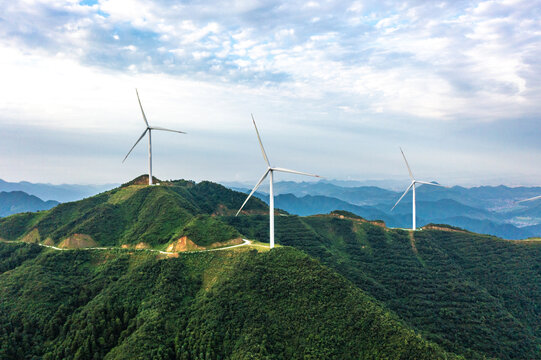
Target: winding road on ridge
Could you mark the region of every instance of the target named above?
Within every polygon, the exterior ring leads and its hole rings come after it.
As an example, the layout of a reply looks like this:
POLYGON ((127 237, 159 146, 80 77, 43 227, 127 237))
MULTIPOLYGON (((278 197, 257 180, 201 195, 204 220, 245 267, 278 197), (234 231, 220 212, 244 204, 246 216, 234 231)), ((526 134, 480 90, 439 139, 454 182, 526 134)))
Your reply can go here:
MULTIPOLYGON (((115 247, 91 247, 74 249, 66 248, 61 248, 53 246, 38 243, 37 245, 48 248, 60 251, 81 250, 134 250, 156 252, 162 254, 169 255, 181 253, 192 253, 213 251, 217 251, 228 250, 234 248, 250 245, 258 246, 263 247, 267 246, 257 244, 253 244, 252 241, 246 239, 242 239, 244 243, 240 244, 234 245, 218 248, 211 249, 190 251, 178 252, 170 252, 152 249, 134 249, 115 247)), ((9 242, 15 242, 14 240, 9 242)))

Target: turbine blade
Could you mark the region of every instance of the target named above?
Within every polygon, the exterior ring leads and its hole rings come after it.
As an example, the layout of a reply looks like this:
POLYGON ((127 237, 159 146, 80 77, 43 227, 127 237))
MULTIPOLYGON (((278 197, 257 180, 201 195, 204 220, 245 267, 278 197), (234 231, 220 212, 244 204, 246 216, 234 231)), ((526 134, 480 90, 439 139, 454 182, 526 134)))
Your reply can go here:
POLYGON ((316 177, 320 178, 321 176, 313 174, 306 173, 293 170, 291 170, 283 168, 272 168, 272 170, 283 172, 296 174, 308 176, 316 177))
POLYGON ((186 134, 186 132, 175 130, 165 128, 161 127, 151 127, 151 130, 157 130, 173 132, 177 133, 186 134))
POLYGON ((150 127, 145 114, 139 97, 138 91, 136 88, 136 92, 138 100, 142 114, 144 120, 148 128, 149 127, 150 127))
POLYGON ((402 149, 400 147, 400 150, 401 152, 408 169, 408 170, 411 180, 414 180, 414 177, 407 160, 404 153, 402 149))
POLYGON ((537 197, 533 197, 531 198, 518 201, 518 203, 526 202, 531 201, 538 200, 536 199, 541 199, 541 196, 535 196, 537 197))
POLYGON ((450 187, 439 184, 430 182, 421 181, 417 181, 416 179, 415 183, 423 184, 428 185, 436 186, 445 188, 449 188, 450 187))
POLYGON ((256 132, 261 149, 263 156, 269 168, 271 166, 264 148, 258 130, 253 114, 251 114, 251 115, 256 132))
POLYGON ((394 209, 398 204, 404 197, 407 194, 414 184, 414 182, 412 182, 399 199, 392 208, 391 211, 395 210, 394 209))
POLYGON ((255 192, 261 184, 264 181, 268 174, 268 173, 272 170, 268 169, 261 178, 255 186, 242 205, 238 211, 235 216, 239 216, 238 215, 251 197, 255 192))
POLYGON ((149 130, 148 127, 142 134, 132 147, 122 162, 123 163, 127 158, 132 151, 135 147, 141 140, 149 130))

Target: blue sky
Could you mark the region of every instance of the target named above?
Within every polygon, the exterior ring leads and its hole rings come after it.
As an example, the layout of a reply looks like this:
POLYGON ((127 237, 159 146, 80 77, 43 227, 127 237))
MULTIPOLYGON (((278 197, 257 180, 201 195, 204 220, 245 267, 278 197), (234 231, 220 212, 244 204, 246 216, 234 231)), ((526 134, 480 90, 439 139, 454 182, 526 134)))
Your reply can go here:
POLYGON ((144 128, 133 89, 137 86, 151 124, 188 131, 188 135, 161 133, 154 135, 154 172, 157 177, 225 181, 256 181, 264 166, 249 116, 253 111, 273 165, 318 173, 332 179, 404 179, 408 176, 397 147, 402 146, 417 177, 453 185, 508 184, 541 185, 541 117, 541 0, 440 1, 278 1, 238 0, 226 1, 54 0, 22 0, 0 2, 0 130, 4 136, 0 144, 0 178, 13 181, 89 183, 122 182, 146 171, 146 144, 142 142, 124 164, 120 162, 144 128))

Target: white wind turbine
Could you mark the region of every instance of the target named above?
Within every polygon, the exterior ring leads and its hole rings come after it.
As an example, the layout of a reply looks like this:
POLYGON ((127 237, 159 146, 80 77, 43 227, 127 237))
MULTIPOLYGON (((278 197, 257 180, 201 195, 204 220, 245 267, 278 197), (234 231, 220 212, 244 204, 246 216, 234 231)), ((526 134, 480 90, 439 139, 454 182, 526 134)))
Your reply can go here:
POLYGON ((269 174, 269 180, 270 190, 269 195, 270 235, 270 248, 272 249, 274 246, 274 205, 273 182, 273 175, 274 171, 290 173, 308 176, 317 177, 321 177, 318 175, 310 174, 297 171, 280 168, 272 167, 269 161, 264 148, 256 125, 255 120, 252 113, 252 118, 258 139, 264 159, 267 165, 267 169, 261 178, 257 183, 240 208, 237 213, 236 216, 240 213, 243 208, 250 198, 269 174))
POLYGON ((416 184, 422 184, 435 186, 446 187, 441 185, 433 183, 422 181, 415 180, 415 179, 402 149, 400 148, 403 157, 405 162, 408 169, 409 175, 412 181, 406 190, 396 203, 391 210, 392 211, 404 197, 411 188, 412 190, 413 199, 412 212, 412 230, 416 230, 416 191, 415 193, 416 188, 416 184))
POLYGON ((152 130, 157 130, 173 132, 177 133, 186 134, 185 132, 158 127, 151 127, 148 122, 141 103, 138 93, 137 88, 136 91, 137 97, 144 121, 147 126, 145 130, 136 142, 132 147, 122 162, 124 162, 135 147, 141 140, 146 134, 148 131, 148 139, 149 161, 149 185, 152 185, 153 182, 152 177, 152 149, 151 134, 152 130))

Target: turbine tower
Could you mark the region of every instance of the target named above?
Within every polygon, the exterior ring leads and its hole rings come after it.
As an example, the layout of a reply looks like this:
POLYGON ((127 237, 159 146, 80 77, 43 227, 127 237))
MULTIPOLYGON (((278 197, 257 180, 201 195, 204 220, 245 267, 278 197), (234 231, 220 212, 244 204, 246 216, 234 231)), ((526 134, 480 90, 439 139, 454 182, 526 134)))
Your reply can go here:
POLYGON ((146 134, 148 131, 148 139, 149 161, 149 185, 153 185, 152 174, 152 143, 151 136, 152 130, 156 130, 173 132, 177 133, 186 134, 185 132, 159 127, 151 127, 148 122, 141 103, 137 89, 136 90, 137 97, 144 121, 146 125, 146 128, 142 134, 133 146, 125 157, 122 163, 124 162, 135 147, 141 140, 146 134))
POLYGON ((274 246, 274 201, 273 186, 274 172, 282 172, 315 177, 321 177, 318 175, 310 174, 288 169, 282 168, 272 167, 269 161, 264 148, 256 125, 255 120, 252 113, 252 119, 258 139, 264 159, 267 165, 267 169, 263 175, 257 183, 240 208, 235 216, 238 216, 241 211, 248 201, 269 174, 269 183, 270 187, 269 196, 269 213, 270 217, 269 221, 270 233, 270 248, 272 249, 274 246))
POLYGON ((402 149, 400 148, 403 157, 407 167, 411 180, 412 180, 410 184, 403 194, 396 203, 391 210, 392 211, 404 197, 411 188, 412 190, 413 201, 412 208, 412 230, 416 230, 416 184, 422 184, 435 186, 446 187, 441 185, 429 182, 421 181, 416 180, 414 177, 407 160, 402 149))

